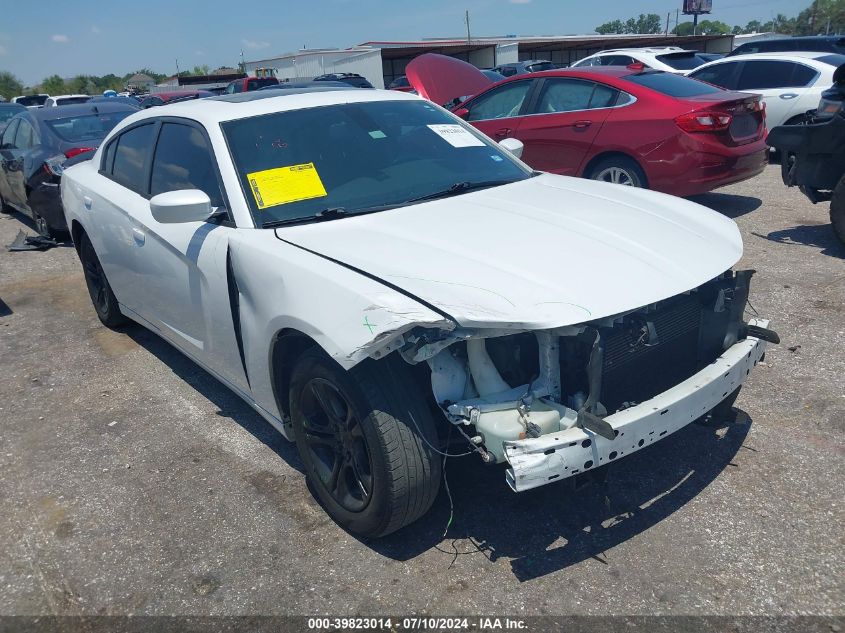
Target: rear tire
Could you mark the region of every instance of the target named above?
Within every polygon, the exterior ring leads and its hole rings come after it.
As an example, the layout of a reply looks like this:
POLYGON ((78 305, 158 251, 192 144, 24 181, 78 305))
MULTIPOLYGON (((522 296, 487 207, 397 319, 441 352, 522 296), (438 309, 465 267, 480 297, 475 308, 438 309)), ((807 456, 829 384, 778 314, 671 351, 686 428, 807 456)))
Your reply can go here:
POLYGON ((586 178, 617 184, 642 188, 647 188, 647 182, 645 174, 637 163, 632 159, 622 156, 613 156, 598 161, 589 171, 586 178))
POLYGON ((82 264, 87 287, 95 310, 102 323, 109 328, 115 328, 127 322, 127 318, 120 312, 119 305, 112 291, 89 237, 85 233, 81 234, 79 249, 79 257, 82 264))
POLYGON ((367 359, 348 372, 318 348, 312 348, 301 355, 292 373, 289 395, 291 417, 295 439, 311 489, 329 515, 342 527, 361 537, 381 537, 414 522, 429 510, 439 490, 442 464, 432 446, 438 445, 435 424, 423 397, 412 381, 406 364, 394 355, 378 361, 367 359))
POLYGON ((840 179, 835 188, 832 195, 830 207, 830 217, 833 228, 840 241, 845 242, 845 174, 840 179))

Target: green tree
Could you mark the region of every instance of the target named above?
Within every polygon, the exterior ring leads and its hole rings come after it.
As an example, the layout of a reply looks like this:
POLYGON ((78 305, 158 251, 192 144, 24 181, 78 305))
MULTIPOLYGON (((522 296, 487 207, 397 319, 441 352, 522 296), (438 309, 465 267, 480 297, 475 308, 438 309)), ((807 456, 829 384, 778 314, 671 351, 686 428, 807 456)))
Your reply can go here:
MULTIPOLYGON (((696 35, 707 35, 730 34, 733 28, 721 21, 703 20, 699 22, 695 32, 696 35)), ((672 32, 677 35, 684 36, 689 36, 693 35, 693 22, 684 22, 677 25, 672 32)))
POLYGON ((621 20, 612 20, 614 21, 607 22, 595 28, 595 31, 599 34, 621 34, 625 32, 625 26, 621 20))
POLYGON ((51 95, 58 95, 67 93, 65 82, 60 76, 54 74, 44 79, 41 84, 41 90, 51 95))
POLYGON ((654 34, 662 32, 662 22, 659 14, 640 14, 639 16, 630 18, 625 21, 615 20, 607 22, 596 27, 595 31, 600 34, 654 34))
POLYGON ((195 66, 191 72, 192 75, 209 75, 211 68, 207 65, 203 65, 201 66, 195 66))
POLYGON ((23 93, 23 86, 20 80, 15 75, 10 72, 4 71, 0 71, 0 95, 1 95, 8 100, 23 93))

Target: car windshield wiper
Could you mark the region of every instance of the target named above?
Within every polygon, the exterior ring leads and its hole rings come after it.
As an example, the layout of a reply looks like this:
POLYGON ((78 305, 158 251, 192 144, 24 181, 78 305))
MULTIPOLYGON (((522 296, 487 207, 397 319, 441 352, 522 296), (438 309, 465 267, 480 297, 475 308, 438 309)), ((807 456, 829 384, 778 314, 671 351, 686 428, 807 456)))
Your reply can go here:
POLYGON ((458 182, 453 184, 445 189, 409 199, 397 205, 411 204, 431 200, 449 197, 470 191, 498 186, 518 182, 518 180, 506 179, 494 180, 472 182, 468 181, 458 182))
POLYGON ((271 220, 263 223, 261 228, 272 228, 282 226, 311 223, 336 219, 342 217, 349 215, 355 215, 355 213, 350 213, 343 207, 331 207, 319 211, 312 215, 308 216, 271 220))

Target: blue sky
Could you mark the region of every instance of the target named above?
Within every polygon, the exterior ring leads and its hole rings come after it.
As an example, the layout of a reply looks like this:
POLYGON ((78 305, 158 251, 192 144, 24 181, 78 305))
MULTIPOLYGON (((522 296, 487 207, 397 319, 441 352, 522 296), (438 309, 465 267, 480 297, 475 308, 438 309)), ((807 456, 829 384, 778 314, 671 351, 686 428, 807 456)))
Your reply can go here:
MULTIPOLYGON (((463 10, 469 9, 473 35, 525 35, 590 33, 596 25, 612 19, 625 19, 639 13, 673 14, 683 0, 604 0, 592 3, 581 0, 378 0, 250 0, 246 2, 178 0, 82 0, 58 2, 3 0, 0 24, 0 70, 11 71, 27 84, 36 83, 48 75, 104 74, 110 72, 120 75, 145 66, 163 73, 174 73, 177 57, 181 69, 206 64, 212 67, 237 64, 242 48, 247 59, 258 59, 304 47, 344 47, 370 40, 399 40, 464 34, 463 10)), ((791 16, 809 4, 809 0, 714 0, 713 19, 743 24, 754 18, 765 21, 778 12, 791 16)))

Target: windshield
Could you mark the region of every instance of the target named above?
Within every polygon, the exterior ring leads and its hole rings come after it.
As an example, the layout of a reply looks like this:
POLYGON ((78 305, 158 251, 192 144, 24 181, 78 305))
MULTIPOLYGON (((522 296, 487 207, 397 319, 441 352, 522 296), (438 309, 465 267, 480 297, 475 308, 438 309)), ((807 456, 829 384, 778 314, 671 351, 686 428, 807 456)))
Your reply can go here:
POLYGON ((28 96, 21 96, 16 98, 15 101, 17 104, 28 107, 33 106, 43 106, 47 98, 47 95, 32 95, 28 96))
POLYGON ((380 101, 326 106, 282 112, 222 123, 222 127, 247 201, 257 226, 262 226, 279 221, 310 218, 327 209, 341 209, 346 213, 365 212, 368 208, 402 204, 461 185, 454 192, 470 190, 475 183, 512 182, 530 177, 531 173, 501 149, 455 117, 426 101, 380 101))
POLYGON ((673 53, 655 56, 657 60, 677 70, 691 70, 707 62, 705 59, 692 52, 683 52, 681 53, 673 53))
POLYGON ((531 72, 538 72, 550 70, 554 70, 556 67, 554 63, 545 61, 547 62, 540 62, 528 65, 527 69, 531 72))
POLYGON ((837 54, 831 54, 818 57, 817 61, 833 66, 838 67, 845 64, 845 55, 837 54))
POLYGON ((78 142, 102 139, 114 128, 116 124, 137 110, 128 109, 123 111, 95 114, 55 119, 45 121, 46 125, 63 141, 74 143, 78 142))
POLYGON ((651 72, 640 73, 623 76, 626 80, 672 97, 683 98, 723 92, 723 89, 697 80, 667 72, 651 72))
POLYGON ((61 106, 79 104, 85 103, 91 100, 91 97, 87 96, 81 96, 79 97, 70 97, 60 98, 56 99, 56 105, 61 106))

